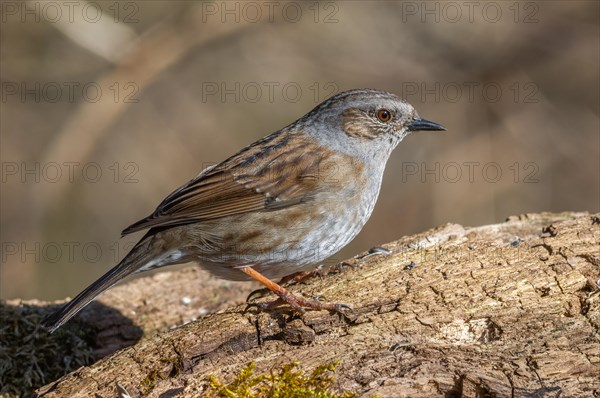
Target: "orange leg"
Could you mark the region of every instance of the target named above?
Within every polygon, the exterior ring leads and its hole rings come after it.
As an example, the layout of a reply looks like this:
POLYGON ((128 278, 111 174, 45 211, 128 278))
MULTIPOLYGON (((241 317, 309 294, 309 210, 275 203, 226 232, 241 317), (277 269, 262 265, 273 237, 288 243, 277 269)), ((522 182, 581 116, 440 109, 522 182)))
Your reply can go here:
POLYGON ((316 276, 325 276, 331 270, 324 270, 318 267, 311 271, 310 272, 304 271, 297 272, 290 275, 286 276, 280 280, 279 285, 289 285, 302 283, 316 276))
POLYGON ((328 303, 324 303, 316 300, 294 295, 287 290, 250 267, 243 267, 240 270, 264 285, 270 290, 279 296, 279 299, 273 302, 260 307, 264 309, 273 309, 281 304, 286 303, 300 313, 304 313, 304 308, 319 310, 326 310, 338 312, 342 312, 347 309, 351 309, 347 305, 328 303))
MULTIPOLYGON (((288 286, 305 282, 307 280, 316 276, 320 276, 321 277, 327 274, 330 270, 323 271, 321 268, 317 268, 309 272, 305 271, 300 271, 286 276, 281 279, 277 284, 280 286, 288 286)), ((266 288, 262 288, 254 291, 249 294, 246 300, 248 302, 255 296, 261 297, 265 294, 269 292, 270 290, 266 288)))

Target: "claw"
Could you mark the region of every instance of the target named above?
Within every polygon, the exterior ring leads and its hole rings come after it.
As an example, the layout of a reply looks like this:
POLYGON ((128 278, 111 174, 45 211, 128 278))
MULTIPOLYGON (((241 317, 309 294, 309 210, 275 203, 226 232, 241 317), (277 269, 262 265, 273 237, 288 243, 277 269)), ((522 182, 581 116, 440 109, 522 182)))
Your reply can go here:
POLYGON ((266 288, 260 288, 262 289, 257 289, 253 291, 247 296, 246 301, 248 304, 252 300, 254 296, 258 295, 257 299, 258 298, 264 297, 266 294, 270 292, 270 290, 266 288))
POLYGON ((366 254, 358 256, 357 259, 361 260, 372 256, 379 255, 386 255, 391 253, 391 250, 381 247, 377 246, 370 249, 366 254))
POLYGON ((350 305, 342 304, 335 304, 336 308, 335 309, 336 312, 342 313, 348 311, 352 311, 353 309, 350 305))

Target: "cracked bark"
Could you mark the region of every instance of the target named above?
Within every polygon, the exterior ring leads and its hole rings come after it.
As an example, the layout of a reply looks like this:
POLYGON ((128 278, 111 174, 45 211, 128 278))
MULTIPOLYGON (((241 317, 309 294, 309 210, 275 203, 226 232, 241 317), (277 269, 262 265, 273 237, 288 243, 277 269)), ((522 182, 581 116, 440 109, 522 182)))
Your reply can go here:
MULTIPOLYGON (((597 285, 600 274, 600 216, 583 213, 540 214, 512 217, 505 223, 474 228, 450 224, 385 245, 392 252, 352 258, 323 278, 314 278, 290 290, 336 302, 351 304, 354 309, 345 316, 313 311, 304 314, 244 312, 245 305, 229 306, 244 297, 253 286, 234 287, 236 294, 214 302, 210 310, 221 310, 175 329, 165 330, 167 325, 185 322, 197 314, 197 305, 175 306, 181 296, 204 292, 209 283, 201 271, 187 269, 130 282, 140 287, 140 295, 155 298, 155 305, 137 306, 133 322, 144 330, 144 337, 135 345, 117 352, 88 367, 82 368, 37 391, 39 397, 117 396, 117 382, 133 396, 142 396, 142 381, 155 374, 156 384, 146 395, 153 397, 193 397, 201 394, 211 373, 226 381, 252 360, 260 373, 287 362, 298 361, 307 371, 326 361, 340 360, 336 375, 338 386, 366 396, 397 397, 591 397, 600 395, 600 295, 597 285), (162 278, 159 291, 153 281, 162 278)), ((101 300, 107 305, 113 304, 125 314, 131 314, 131 290, 125 284, 101 300)), ((93 307, 83 319, 98 323, 93 307)))

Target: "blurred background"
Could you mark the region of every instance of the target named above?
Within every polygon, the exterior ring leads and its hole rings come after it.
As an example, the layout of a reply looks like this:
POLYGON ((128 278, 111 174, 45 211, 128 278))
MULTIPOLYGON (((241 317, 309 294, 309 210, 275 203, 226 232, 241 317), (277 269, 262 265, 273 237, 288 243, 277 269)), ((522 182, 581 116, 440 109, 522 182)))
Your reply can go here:
POLYGON ((259 2, 125 1, 121 2, 5 1, 1 2, 0 62, 1 82, 1 298, 56 299, 74 295, 114 265, 140 236, 120 237, 120 230, 152 212, 164 197, 207 166, 220 161, 259 138, 294 121, 330 95, 346 89, 369 87, 395 92, 413 104, 421 116, 447 126, 447 133, 417 133, 404 141, 390 158, 377 207, 368 224, 350 246, 327 262, 332 263, 397 238, 449 222, 470 226, 501 222, 509 216, 529 212, 600 211, 599 65, 600 61, 599 2, 592 1, 514 2, 367 2, 259 2))

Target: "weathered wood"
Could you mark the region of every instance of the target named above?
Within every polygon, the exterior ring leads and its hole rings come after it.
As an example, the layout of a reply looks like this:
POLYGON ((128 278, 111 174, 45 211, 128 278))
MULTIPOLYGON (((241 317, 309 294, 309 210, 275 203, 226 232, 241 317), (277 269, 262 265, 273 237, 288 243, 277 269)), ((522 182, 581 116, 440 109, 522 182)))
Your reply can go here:
MULTIPOLYGON (((226 380, 251 361, 256 361, 258 373, 295 359, 307 370, 332 359, 341 361, 336 374, 339 386, 366 396, 397 397, 492 397, 591 397, 600 395, 600 295, 597 284, 600 277, 600 215, 568 213, 560 214, 533 214, 510 218, 506 223, 473 228, 451 224, 385 245, 392 253, 350 259, 330 275, 293 287, 292 291, 352 305, 354 309, 346 317, 325 312, 308 312, 301 316, 281 312, 270 314, 244 310, 245 305, 235 306, 177 328, 156 333, 166 322, 181 323, 191 315, 178 315, 171 305, 162 313, 160 302, 153 302, 150 314, 138 307, 135 320, 157 318, 144 324, 146 337, 131 347, 122 350, 86 368, 82 368, 37 391, 39 397, 60 397, 117 396, 117 381, 134 397, 143 394, 143 381, 154 380, 149 396, 194 397, 204 390, 209 373, 226 380)), ((160 289, 179 300, 183 295, 194 296, 186 282, 191 271, 176 271, 160 283, 160 289), (174 282, 181 274, 183 283, 174 282)), ((159 288, 148 282, 150 292, 139 289, 150 300, 159 288)), ((126 300, 127 290, 117 292, 126 300)))

